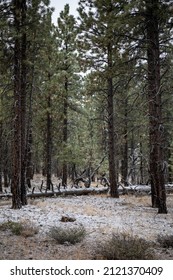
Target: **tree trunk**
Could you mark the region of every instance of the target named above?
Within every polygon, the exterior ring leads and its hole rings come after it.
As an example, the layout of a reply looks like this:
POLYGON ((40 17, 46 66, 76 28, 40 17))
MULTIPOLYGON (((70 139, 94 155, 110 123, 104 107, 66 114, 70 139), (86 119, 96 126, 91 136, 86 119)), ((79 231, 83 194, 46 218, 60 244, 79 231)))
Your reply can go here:
POLYGON ((71 178, 73 182, 74 182, 74 181, 77 176, 76 168, 76 164, 74 163, 72 163, 71 170, 71 175, 72 173, 71 178))
POLYGON ((32 129, 29 123, 29 127, 28 129, 29 131, 27 133, 27 141, 26 158, 26 182, 28 187, 31 188, 31 183, 30 181, 33 177, 33 172, 32 155, 32 129))
POLYGON ((142 138, 140 135, 140 178, 139 182, 141 185, 144 184, 144 170, 143 155, 143 147, 142 142, 142 138))
POLYGON ((14 10, 13 8, 14 18, 15 39, 14 46, 14 124, 13 147, 12 146, 13 153, 12 176, 12 182, 11 184, 13 197, 12 202, 12 208, 21 208, 21 205, 26 205, 27 203, 26 189, 25 180, 25 166, 26 136, 26 80, 26 0, 22 1, 18 0, 13 1, 14 10))
MULTIPOLYGON (((63 141, 65 148, 66 151, 67 140, 68 138, 68 81, 66 77, 65 85, 65 89, 64 104, 64 113, 63 130, 63 141)), ((65 160, 63 163, 63 168, 62 181, 62 185, 65 186, 67 185, 67 177, 68 177, 66 157, 65 160)))
MULTIPOLYGON (((8 188, 11 174, 10 175, 9 161, 8 157, 9 153, 8 145, 7 141, 9 140, 5 140, 3 152, 3 171, 4 187, 7 188, 8 188)), ((6 134, 4 138, 6 139, 7 138, 6 134)))
POLYGON ((137 159, 135 153, 135 145, 134 132, 134 128, 132 129, 131 142, 131 163, 130 170, 129 174, 131 178, 131 184, 135 185, 137 180, 136 179, 136 161, 137 159))
MULTIPOLYGON (((30 74, 29 78, 29 82, 30 86, 28 96, 28 113, 26 133, 26 183, 29 189, 30 187, 31 189, 31 179, 33 179, 34 173, 35 170, 37 174, 38 173, 39 173, 38 167, 38 163, 37 158, 36 156, 35 169, 34 171, 33 156, 32 150, 33 142, 33 129, 32 125, 33 117, 33 96, 35 85, 35 79, 36 75, 35 70, 35 58, 37 54, 37 51, 35 39, 35 34, 33 34, 33 42, 34 40, 32 51, 31 61, 32 65, 30 74)), ((36 147, 36 155, 38 152, 37 153, 38 147, 36 147)))
POLYGON ((126 187, 128 184, 128 139, 127 134, 128 136, 127 117, 127 112, 128 104, 127 99, 126 97, 124 105, 125 107, 125 111, 124 118, 125 116, 124 123, 123 139, 122 152, 122 160, 121 167, 122 181, 126 187))
POLYGON ((2 171, 3 159, 2 144, 2 137, 3 129, 2 122, 0 119, 0 192, 2 192, 2 171))
POLYGON ((47 109, 47 127, 46 132, 47 136, 46 141, 46 177, 47 179, 46 186, 49 191, 52 185, 51 177, 52 175, 52 119, 50 109, 51 111, 51 98, 50 93, 47 100, 48 111, 47 109))
POLYGON ((107 80, 108 88, 107 98, 108 106, 108 144, 109 164, 109 173, 110 191, 110 195, 113 197, 119 197, 118 188, 116 177, 116 173, 115 166, 116 168, 115 159, 115 140, 114 121, 114 97, 113 99, 114 94, 113 87, 112 68, 112 46, 110 42, 107 49, 108 51, 108 69, 109 71, 107 80))
MULTIPOLYGON (((20 39, 18 35, 16 35, 14 45, 14 100, 14 125, 13 132, 14 130, 13 140, 13 144, 12 148, 13 152, 12 167, 12 180, 11 184, 12 196, 12 207, 13 209, 17 209, 21 208, 22 205, 21 200, 21 168, 21 74, 20 76, 21 66, 20 64, 21 60, 21 50, 20 39)), ((17 0, 13 0, 14 8, 14 26, 16 34, 20 34, 20 25, 21 1, 17 0)))
POLYGON ((29 106, 27 123, 26 140, 26 183, 29 189, 30 187, 31 189, 31 181, 29 180, 33 179, 34 171, 34 169, 32 159, 32 146, 33 142, 32 125, 32 107, 33 103, 32 100, 34 83, 35 69, 34 64, 34 60, 35 56, 33 51, 32 62, 33 64, 31 72, 30 88, 29 95, 29 106))
POLYGON ((166 197, 164 177, 164 159, 163 155, 164 141, 164 132, 162 116, 162 103, 161 98, 160 75, 160 61, 159 38, 159 24, 158 20, 159 16, 159 1, 152 0, 146 0, 146 16, 147 38, 148 75, 148 93, 149 115, 149 131, 150 153, 149 165, 150 171, 150 175, 152 198, 152 207, 158 207, 158 213, 167 213, 166 201, 166 197))
POLYGON ((26 190, 26 58, 26 30, 26 0, 22 0, 24 1, 21 1, 21 22, 22 26, 21 47, 21 199, 22 205, 26 205, 27 203, 26 190))

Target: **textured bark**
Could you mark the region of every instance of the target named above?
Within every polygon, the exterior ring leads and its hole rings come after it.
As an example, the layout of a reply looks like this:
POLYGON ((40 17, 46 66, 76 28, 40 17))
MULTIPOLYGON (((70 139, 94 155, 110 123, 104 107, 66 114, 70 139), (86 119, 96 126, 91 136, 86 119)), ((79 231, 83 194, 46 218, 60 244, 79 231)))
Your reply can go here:
POLYGON ((32 155, 32 129, 29 124, 28 130, 27 133, 27 140, 26 157, 26 183, 29 188, 31 188, 31 183, 30 181, 33 177, 33 172, 32 155))
POLYGON ((143 185, 144 183, 144 170, 143 155, 143 148, 142 141, 142 137, 140 137, 140 179, 139 184, 143 185))
MULTIPOLYGON (((6 140, 4 144, 4 148, 3 155, 4 153, 3 160, 3 171, 4 187, 7 188, 8 188, 10 180, 10 174, 11 176, 10 171, 9 164, 9 160, 7 155, 9 154, 8 147, 8 143, 7 141, 9 140, 6 140)), ((7 138, 7 136, 4 137, 7 138)))
MULTIPOLYGON (((20 117, 21 113, 21 78, 20 73, 21 67, 20 63, 21 59, 21 49, 20 40, 19 36, 16 36, 14 46, 14 125, 13 129, 14 133, 13 138, 13 144, 12 148, 13 152, 12 167, 12 180, 11 184, 12 198, 12 208, 15 209, 21 208, 22 204, 21 203, 21 188, 20 190, 21 182, 21 121, 20 117)), ((20 16, 21 4, 19 0, 15 0, 13 1, 14 7, 14 27, 17 34, 20 34, 20 16)))
POLYGON ((148 73, 148 93, 149 115, 149 131, 150 153, 150 158, 149 162, 150 174, 151 187, 152 195, 152 207, 158 207, 158 213, 167 213, 166 201, 166 197, 164 177, 164 156, 163 152, 164 146, 164 132, 162 116, 162 106, 160 80, 160 61, 159 38, 159 1, 151 0, 146 1, 146 16, 147 38, 148 73))
MULTIPOLYGON (((33 104, 33 95, 35 80, 35 66, 34 62, 35 58, 35 47, 31 58, 32 66, 30 80, 30 87, 28 95, 29 95, 28 101, 29 105, 28 106, 29 108, 28 113, 27 123, 26 142, 26 183, 29 188, 31 188, 31 179, 33 179, 34 172, 33 157, 32 149, 33 143, 33 133, 32 126, 33 114, 32 110, 33 104)), ((35 169, 36 173, 40 173, 39 172, 37 165, 36 164, 35 169)), ((36 162, 37 164, 37 160, 36 158, 36 162)))
POLYGON ((137 183, 136 176, 136 162, 137 158, 135 154, 135 144, 134 133, 134 129, 132 129, 131 142, 131 148, 130 146, 131 152, 131 156, 130 154, 131 159, 131 163, 130 170, 129 174, 131 178, 131 184, 135 184, 137 183))
POLYGON ((26 190, 26 70, 26 42, 26 8, 26 0, 23 0, 21 4, 21 19, 22 29, 21 34, 22 32, 21 39, 21 117, 20 115, 21 121, 21 199, 22 205, 26 205, 27 203, 26 190))
POLYGON ((122 181, 126 187, 128 184, 128 140, 127 133, 128 135, 127 122, 127 105, 128 107, 127 99, 125 99, 125 111, 124 118, 125 116, 124 123, 124 129, 123 133, 124 135, 123 139, 122 152, 122 164, 121 169, 122 181))
POLYGON ((26 10, 26 0, 22 1, 18 0, 14 0, 13 2, 14 10, 13 8, 14 24, 14 29, 17 35, 15 35, 14 50, 14 127, 13 144, 12 149, 13 153, 12 168, 12 180, 11 185, 13 197, 12 198, 12 208, 16 209, 21 208, 22 204, 25 205, 27 204, 26 194, 25 177, 25 157, 26 139, 25 135, 26 131, 25 129, 26 107, 26 34, 25 30, 26 10))
POLYGON ((47 180, 46 185, 48 190, 50 190, 52 185, 51 179, 52 173, 52 119, 50 109, 51 111, 51 98, 50 93, 47 99, 47 106, 48 110, 47 111, 47 120, 46 135, 47 133, 46 142, 46 176, 47 180))
MULTIPOLYGON (((63 130, 63 142, 66 148, 68 136, 68 79, 66 78, 65 84, 65 88, 64 105, 64 110, 63 114, 64 113, 63 130)), ((65 186, 67 185, 68 170, 67 169, 67 163, 65 160, 63 164, 62 185, 65 186)))
POLYGON ((108 106, 108 139, 109 167, 109 175, 110 189, 110 193, 112 197, 119 197, 118 191, 118 187, 117 182, 116 175, 115 152, 115 138, 114 119, 114 97, 113 99, 114 94, 113 87, 112 68, 112 47, 111 42, 108 46, 107 51, 108 49, 108 69, 109 71, 107 80, 108 88, 107 96, 108 106))
POLYGON ((3 156, 2 153, 3 155, 2 150, 2 134, 3 130, 2 121, 0 121, 0 192, 2 192, 2 162, 3 156))

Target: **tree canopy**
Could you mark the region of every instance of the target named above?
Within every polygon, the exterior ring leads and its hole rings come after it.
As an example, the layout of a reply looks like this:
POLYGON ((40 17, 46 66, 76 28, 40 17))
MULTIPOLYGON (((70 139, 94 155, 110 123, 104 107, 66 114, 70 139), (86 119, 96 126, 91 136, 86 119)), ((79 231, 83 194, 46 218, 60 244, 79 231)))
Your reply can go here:
POLYGON ((13 198, 12 207, 16 209, 27 203, 27 188, 31 188, 31 181, 35 173, 42 173, 46 178, 46 189, 52 189, 52 175, 62 178, 62 185, 66 186, 70 179, 73 183, 85 173, 89 187, 94 175, 107 178, 110 186, 110 194, 113 198, 119 196, 118 188, 120 184, 124 186, 132 184, 151 184, 151 201, 152 207, 157 207, 159 213, 167 213, 165 184, 172 181, 173 164, 172 149, 173 145, 172 136, 172 54, 172 42, 173 8, 171 1, 149 0, 142 1, 86 0, 80 0, 78 4, 78 18, 70 14, 70 7, 67 3, 57 19, 57 26, 52 23, 53 8, 50 7, 50 1, 43 1, 37 0, 29 1, 12 0, 0 2, 0 150, 0 191, 5 187, 11 186, 13 198))

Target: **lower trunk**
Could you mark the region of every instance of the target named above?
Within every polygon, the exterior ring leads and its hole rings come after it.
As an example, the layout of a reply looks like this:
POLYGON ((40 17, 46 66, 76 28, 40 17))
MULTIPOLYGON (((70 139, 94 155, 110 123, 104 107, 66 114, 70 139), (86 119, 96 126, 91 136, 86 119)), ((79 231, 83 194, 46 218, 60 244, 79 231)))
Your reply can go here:
POLYGON ((26 73, 27 75, 26 62, 27 58, 26 57, 26 45, 27 47, 26 32, 25 28, 26 26, 26 0, 21 1, 21 23, 23 27, 21 39, 21 88, 20 95, 21 95, 20 99, 21 103, 21 108, 20 112, 21 116, 20 115, 21 127, 21 199, 22 205, 27 205, 27 199, 26 192, 27 194, 26 187, 26 73))
POLYGON ((107 93, 107 98, 108 106, 107 104, 108 116, 108 144, 109 164, 109 173, 110 191, 110 195, 113 197, 119 197, 117 181, 116 167, 115 154, 115 137, 114 118, 114 92, 113 87, 112 68, 113 61, 112 54, 112 43, 110 42, 109 41, 107 49, 108 55, 108 69, 109 71, 107 81, 108 90, 107 93))
POLYGON ((21 198, 21 187, 20 189, 21 183, 21 160, 20 153, 21 149, 20 144, 20 138, 19 129, 18 125, 19 125, 17 114, 18 111, 16 107, 15 113, 16 111, 16 116, 14 120, 14 126, 13 151, 12 170, 11 193, 12 191, 12 208, 15 209, 19 209, 22 207, 21 198))
POLYGON ((2 192, 3 191, 2 186, 2 174, 0 169, 0 192, 2 192))
POLYGON ((2 192, 2 160, 3 158, 2 153, 3 155, 2 148, 2 123, 0 120, 0 192, 2 192))
POLYGON ((65 163, 64 162, 63 167, 62 174, 63 172, 62 177, 62 184, 63 186, 67 186, 67 179, 68 175, 67 164, 65 163))
POLYGON ((114 114, 113 95, 113 88, 112 79, 109 79, 108 82, 108 140, 109 158, 109 173, 110 191, 110 195, 113 197, 119 197, 117 182, 116 177, 116 170, 115 172, 116 167, 115 160, 115 148, 114 129, 114 114))
POLYGON ((126 187, 128 184, 128 147, 127 136, 127 132, 124 137, 124 144, 122 148, 122 154, 123 158, 121 164, 121 169, 122 181, 126 187))
POLYGON ((26 179, 25 168, 25 164, 22 164, 21 171, 21 185, 20 183, 21 189, 21 201, 22 205, 27 205, 27 196, 26 183, 26 179))
POLYGON ((27 203, 26 189, 25 180, 25 152, 26 142, 25 133, 26 101, 26 34, 25 30, 26 18, 26 0, 23 1, 15 0, 11 2, 13 2, 14 7, 13 8, 14 17, 15 39, 14 46, 14 63, 13 67, 14 71, 14 118, 14 127, 13 144, 12 151, 13 155, 12 166, 12 178, 11 187, 13 196, 12 199, 12 209, 21 208, 21 204, 26 205, 27 203))
MULTIPOLYGON (((12 201, 12 208, 15 209, 21 208, 22 204, 21 203, 21 164, 22 166, 21 159, 21 45, 20 36, 16 36, 15 40, 14 49, 14 107, 13 105, 14 110, 14 114, 13 119, 14 124, 13 130, 14 132, 13 136, 12 153, 12 179, 11 183, 12 201)), ((20 31, 20 27, 21 23, 20 21, 21 5, 20 1, 15 0, 17 1, 14 1, 14 22, 15 30, 17 34, 21 34, 20 31)))
POLYGON ((72 178, 71 178, 73 182, 74 182, 74 181, 77 176, 76 168, 76 164, 74 163, 73 162, 71 169, 72 178))
POLYGON ((9 183, 11 175, 10 172, 9 164, 8 155, 9 153, 8 144, 6 140, 4 146, 4 150, 3 154, 4 152, 3 163, 3 175, 4 183, 4 187, 7 188, 9 187, 9 183))
POLYGON ((144 183, 144 171, 143 156, 143 150, 142 141, 142 137, 140 137, 140 178, 139 182, 142 186, 144 183))
MULTIPOLYGON (((68 137, 68 80, 66 77, 65 85, 65 89, 64 104, 63 113, 64 113, 63 130, 63 141, 65 149, 66 150, 67 143, 68 137)), ((67 168, 68 170, 66 159, 63 163, 63 168, 62 172, 63 170, 62 179, 62 185, 65 186, 67 185, 67 179, 68 175, 67 168)))
POLYGON ((27 139, 27 143, 26 158, 26 182, 28 187, 30 188, 31 186, 30 180, 33 178, 33 173, 32 156, 32 130, 31 128, 27 129, 29 130, 27 134, 28 135, 27 139))
POLYGON ((146 13, 147 35, 147 41, 148 45, 147 47, 148 69, 148 93, 149 115, 149 133, 150 155, 150 160, 149 164, 150 172, 151 187, 152 199, 152 207, 158 207, 158 213, 167 213, 166 200, 165 184, 164 173, 164 150, 163 152, 164 144, 164 130, 162 116, 162 96, 160 78, 160 57, 159 34, 159 23, 160 5, 158 0, 153 1, 146 0, 146 13))
POLYGON ((50 190, 52 185, 51 179, 52 173, 52 140, 52 124, 51 113, 49 111, 51 108, 51 98, 52 97, 48 96, 48 104, 47 121, 47 128, 46 135, 47 133, 46 146, 46 173, 47 181, 46 186, 48 190, 50 190))
POLYGON ((20 209, 22 207, 21 200, 21 194, 19 189, 17 187, 16 189, 16 184, 18 184, 18 181, 14 180, 13 180, 11 185, 12 195, 12 209, 20 209))

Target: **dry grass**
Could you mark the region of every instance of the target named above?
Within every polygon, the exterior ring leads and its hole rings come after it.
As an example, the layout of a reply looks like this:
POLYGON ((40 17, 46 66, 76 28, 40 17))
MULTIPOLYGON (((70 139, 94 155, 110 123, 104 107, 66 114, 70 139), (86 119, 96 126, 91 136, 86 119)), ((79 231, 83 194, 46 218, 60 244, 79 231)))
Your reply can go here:
POLYGON ((30 222, 23 220, 18 222, 12 221, 9 220, 9 221, 1 223, 0 226, 0 230, 2 231, 6 231, 8 230, 15 235, 19 235, 25 237, 29 237, 33 236, 38 233, 38 228, 35 226, 30 222))
POLYGON ((123 205, 128 205, 129 207, 129 204, 132 208, 134 206, 138 206, 149 207, 151 204, 151 197, 147 195, 143 196, 126 195, 123 196, 125 200, 124 201, 122 204, 123 205))
MULTIPOLYGON (((71 203, 67 204, 65 200, 65 204, 63 201, 54 202, 52 199, 52 205, 51 203, 52 211, 56 210, 55 211, 59 208, 64 209, 65 212, 70 212, 74 214, 81 214, 81 212, 87 214, 85 215, 91 216, 98 215, 98 213, 102 214, 102 210, 99 211, 99 210, 96 205, 95 207, 94 207, 90 205, 85 205, 84 207, 80 207, 80 206, 77 202, 75 206, 74 203, 70 204, 71 203)), ((38 199, 36 200, 30 200, 29 204, 37 206, 40 208, 44 211, 47 205, 47 201, 42 199, 38 199)))
POLYGON ((52 227, 49 234, 51 238, 55 239, 59 244, 73 244, 73 245, 82 241, 86 235, 86 232, 84 227, 82 226, 76 226, 74 227, 67 228, 59 227, 52 227))
MULTIPOLYGON (((93 200, 88 196, 83 198, 75 197, 64 197, 41 199, 28 199, 28 203, 36 207, 27 206, 29 211, 34 211, 39 209, 33 217, 33 218, 40 228, 40 234, 35 234, 32 228, 28 228, 31 217, 26 210, 24 217, 29 220, 22 220, 18 210, 15 219, 21 224, 25 224, 24 228, 18 236, 11 232, 11 228, 1 232, 0 251, 0 259, 51 259, 64 260, 68 259, 81 260, 87 260, 96 258, 105 259, 106 257, 96 252, 95 248, 111 240, 112 236, 112 231, 126 231, 127 236, 137 236, 151 241, 156 242, 158 232, 171 235, 173 211, 172 208, 173 195, 167 195, 168 215, 157 215, 157 209, 151 208, 151 200, 150 196, 145 196, 125 195, 121 196, 119 200, 113 199, 105 194, 98 194, 93 200), (60 222, 62 215, 68 215, 76 218, 75 224, 79 224, 80 220, 84 214, 85 221, 84 222, 88 234, 82 241, 72 246, 65 246, 69 244, 60 244, 47 235, 43 235, 47 232, 42 231, 44 223, 37 222, 37 214, 39 218, 43 215, 45 217, 49 216, 51 224, 51 226, 57 224, 67 228, 72 226, 72 224, 63 224, 60 222), (96 221, 96 224, 91 228, 89 223, 85 223, 89 217, 90 222, 96 221), (51 221, 51 212, 54 218, 51 221), (81 214, 78 219, 77 214, 81 214), (97 239, 100 243, 96 244, 97 239), (104 203, 98 203, 103 200, 104 203), (107 224, 108 218, 110 222, 107 224)), ((163 248, 161 243, 157 242, 157 248, 152 250, 157 254, 157 259, 173 259, 173 250, 171 246, 163 248)), ((2 204, 3 212, 6 207, 9 211, 4 215, 4 219, 12 219, 11 214, 13 210, 7 208, 11 208, 11 200, 0 200, 0 207, 2 204)), ((152 245, 146 241, 149 247, 152 245)))
POLYGON ((124 232, 122 233, 113 233, 111 238, 108 240, 99 244, 98 243, 98 247, 97 251, 100 258, 106 260, 143 260, 154 259, 154 255, 151 252, 151 247, 150 243, 143 239, 124 232))

